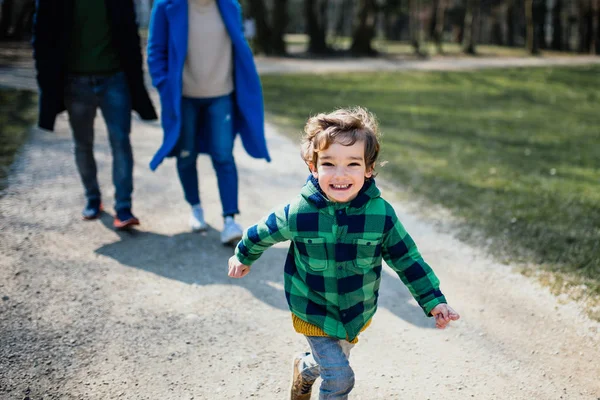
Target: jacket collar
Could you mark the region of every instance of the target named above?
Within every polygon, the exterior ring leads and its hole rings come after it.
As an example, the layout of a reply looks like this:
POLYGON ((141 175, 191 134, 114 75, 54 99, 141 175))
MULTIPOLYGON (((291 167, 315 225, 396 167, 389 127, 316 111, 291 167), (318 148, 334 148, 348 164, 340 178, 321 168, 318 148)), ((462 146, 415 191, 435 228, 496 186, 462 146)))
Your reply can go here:
POLYGON ((359 192, 355 198, 349 202, 343 203, 337 203, 329 200, 321 189, 316 178, 315 178, 310 174, 304 186, 301 191, 301 196, 319 209, 326 209, 328 208, 334 210, 346 208, 348 207, 358 209, 362 208, 370 200, 374 198, 380 197, 380 191, 376 186, 374 178, 367 179, 359 192))

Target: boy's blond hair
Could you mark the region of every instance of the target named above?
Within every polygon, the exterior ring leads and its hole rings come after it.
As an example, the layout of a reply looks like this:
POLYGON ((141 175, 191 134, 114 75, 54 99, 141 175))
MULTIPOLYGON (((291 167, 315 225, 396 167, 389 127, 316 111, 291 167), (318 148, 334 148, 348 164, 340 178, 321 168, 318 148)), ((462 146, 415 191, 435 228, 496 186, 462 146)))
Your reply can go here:
POLYGON ((374 168, 380 149, 378 124, 374 115, 362 107, 356 107, 348 109, 338 109, 328 114, 321 113, 308 119, 304 129, 304 134, 302 142, 301 154, 310 169, 311 165, 316 168, 319 152, 326 149, 332 144, 336 142, 345 146, 350 146, 358 141, 362 141, 366 144, 364 157, 367 168, 373 168, 373 178, 375 174, 374 168))

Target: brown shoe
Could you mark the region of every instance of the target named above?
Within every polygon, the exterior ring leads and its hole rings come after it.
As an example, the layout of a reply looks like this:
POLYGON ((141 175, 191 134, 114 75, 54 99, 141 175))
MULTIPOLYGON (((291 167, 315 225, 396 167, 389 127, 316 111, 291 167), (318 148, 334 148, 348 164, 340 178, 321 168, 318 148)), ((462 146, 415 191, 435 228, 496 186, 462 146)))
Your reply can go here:
POLYGON ((292 379, 291 396, 291 400, 310 400, 312 387, 315 381, 308 381, 303 378, 299 369, 298 366, 301 360, 301 358, 306 353, 302 353, 295 357, 293 361, 293 372, 292 379))

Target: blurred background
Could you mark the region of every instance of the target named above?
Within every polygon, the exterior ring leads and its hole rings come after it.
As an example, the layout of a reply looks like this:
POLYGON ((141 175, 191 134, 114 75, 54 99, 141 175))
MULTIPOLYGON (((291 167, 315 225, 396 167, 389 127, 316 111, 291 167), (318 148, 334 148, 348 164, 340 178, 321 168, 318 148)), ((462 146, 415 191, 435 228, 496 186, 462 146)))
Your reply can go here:
MULTIPOLYGON (((306 51, 322 55, 334 52, 347 52, 354 55, 395 54, 401 53, 421 55, 431 53, 458 52, 475 53, 481 45, 484 52, 491 52, 489 46, 506 47, 505 52, 515 48, 525 49, 534 54, 544 50, 596 54, 600 53, 600 13, 599 0, 241 0, 247 33, 256 53, 281 55, 306 51)), ((0 38, 4 40, 27 40, 30 35, 35 4, 35 0, 0 0, 0 38)), ((153 0, 136 0, 139 24, 143 28, 147 27, 153 0)))

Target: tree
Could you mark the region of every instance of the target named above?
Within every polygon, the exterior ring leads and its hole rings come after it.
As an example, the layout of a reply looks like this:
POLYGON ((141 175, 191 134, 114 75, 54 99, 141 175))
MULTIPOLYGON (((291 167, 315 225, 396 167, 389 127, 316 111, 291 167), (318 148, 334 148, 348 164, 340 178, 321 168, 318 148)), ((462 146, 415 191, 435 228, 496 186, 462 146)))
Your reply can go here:
POLYGON ((563 4, 563 0, 555 0, 554 5, 552 9, 552 39, 550 47, 554 50, 563 50, 563 34, 562 17, 561 19, 563 4))
POLYGON ((263 53, 267 55, 282 55, 286 54, 284 35, 288 20, 287 7, 287 0, 279 0, 275 1, 275 5, 273 11, 273 24, 269 25, 267 8, 263 0, 247 0, 250 16, 255 20, 256 32, 256 37, 254 51, 258 53, 263 53))
POLYGON ((326 42, 327 21, 326 14, 328 0, 305 0, 305 12, 307 33, 309 37, 309 43, 308 52, 315 54, 325 54, 331 51, 326 42))
POLYGON ((530 54, 535 55, 539 53, 538 37, 535 33, 534 12, 534 0, 525 0, 525 6, 526 28, 526 48, 530 54))
POLYGON ((377 6, 375 0, 360 0, 359 5, 359 10, 356 17, 355 26, 351 48, 351 52, 356 55, 373 55, 377 52, 372 47, 372 41, 375 36, 375 27, 377 10, 377 6))
POLYGON ((442 46, 446 10, 448 5, 447 0, 435 0, 432 9, 434 10, 432 20, 434 26, 432 30, 432 36, 435 43, 436 43, 437 49, 440 54, 444 52, 442 46))
POLYGON ((287 7, 288 3, 287 0, 276 0, 274 5, 272 25, 273 26, 272 33, 272 49, 275 54, 282 55, 286 54, 286 49, 284 37, 288 22, 288 16, 287 7))
POLYGON ((256 29, 255 52, 259 53, 263 53, 268 55, 273 53, 272 45, 271 41, 272 33, 271 27, 270 27, 266 18, 267 14, 266 7, 263 0, 248 0, 249 11, 250 16, 255 20, 256 29))
POLYGON ((421 37, 420 10, 420 0, 409 0, 409 24, 410 40, 416 55, 422 56, 423 54, 420 47, 421 37))
POLYGON ((463 52, 467 54, 476 54, 475 45, 476 27, 477 25, 476 20, 476 16, 478 12, 477 0, 467 0, 466 7, 464 27, 463 52))

